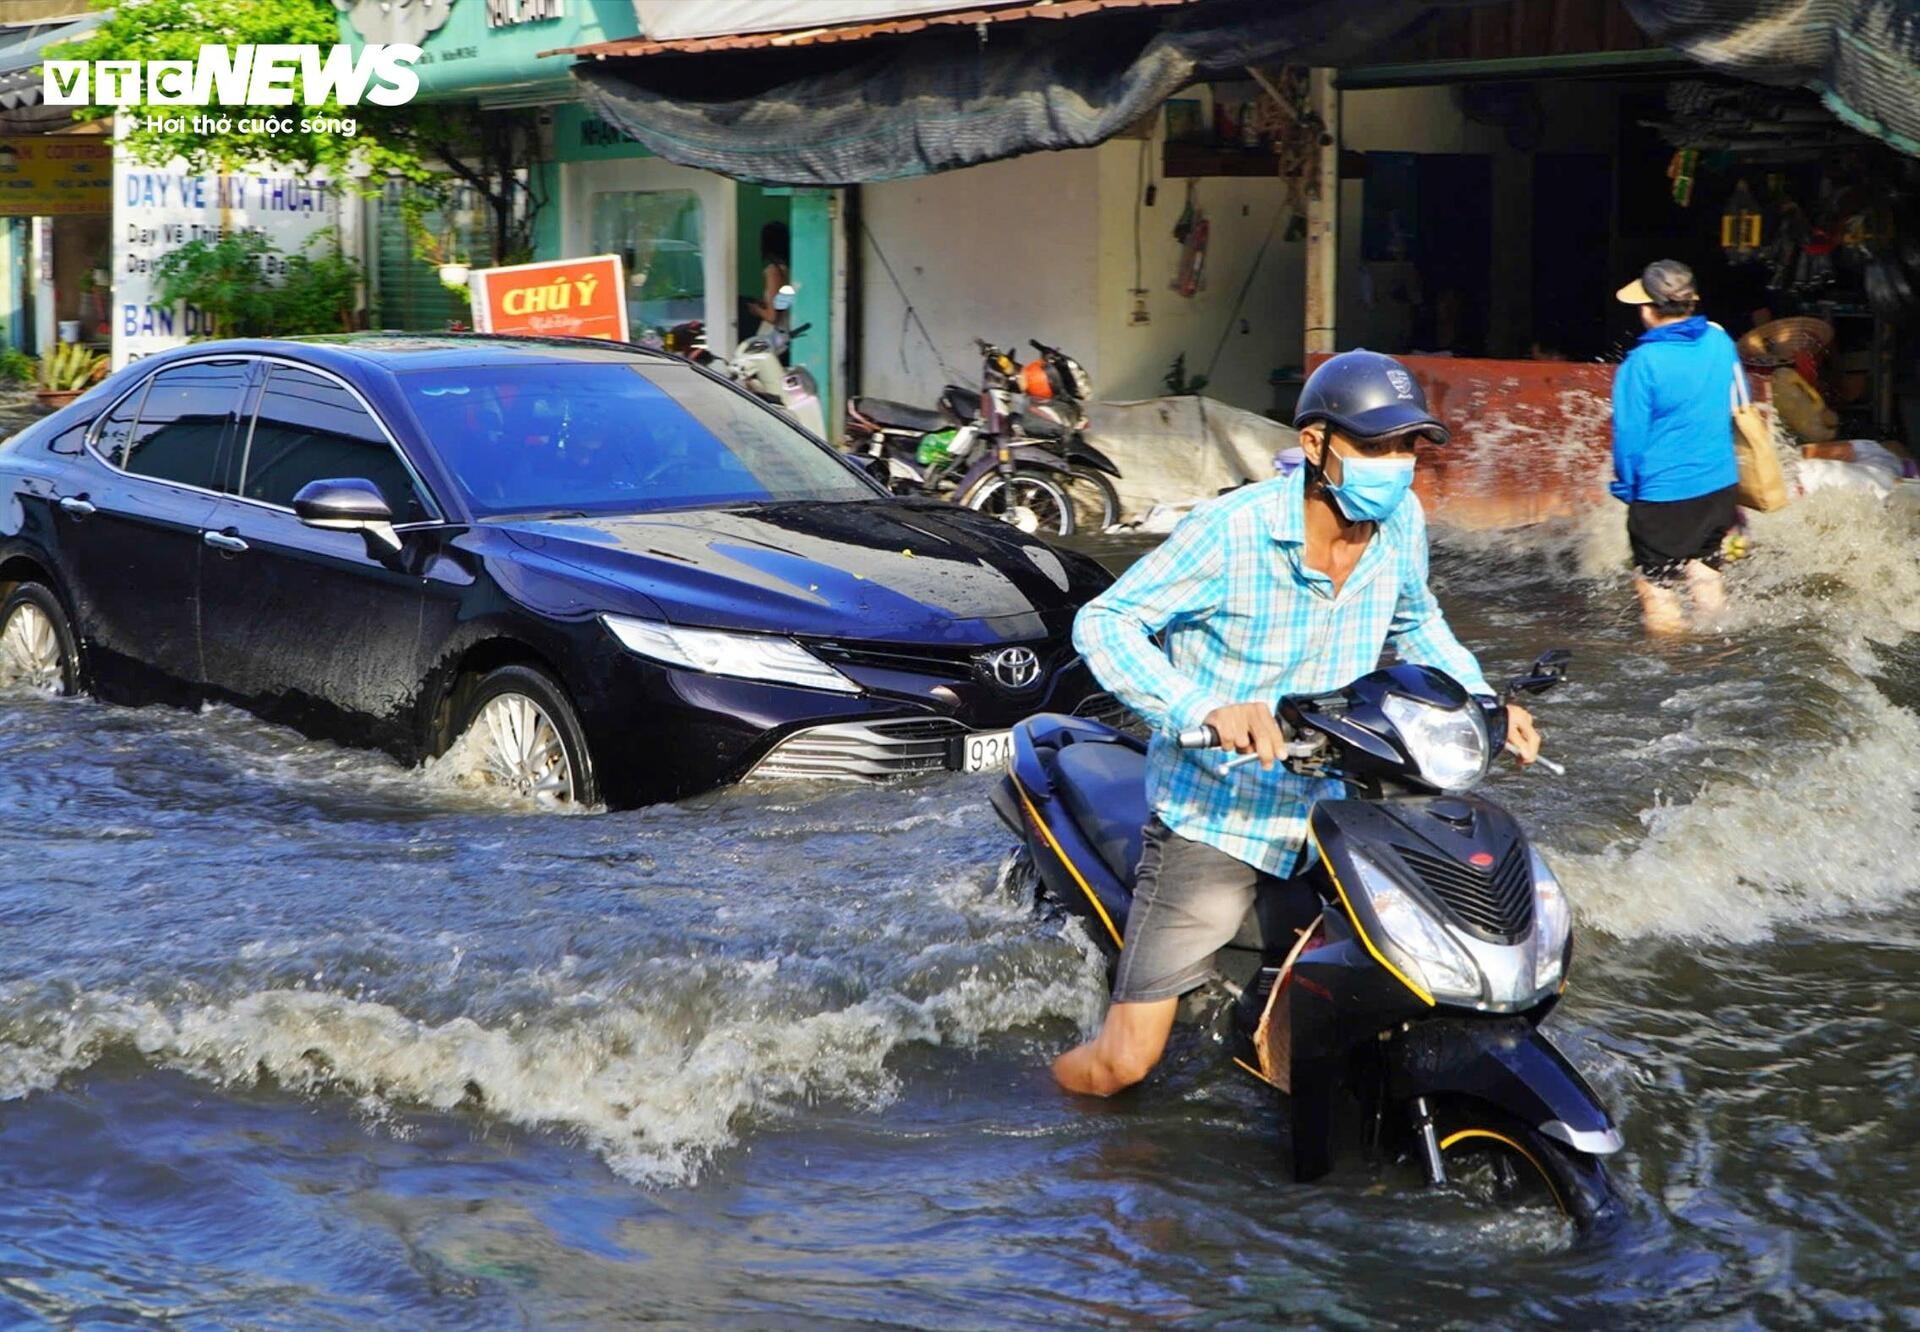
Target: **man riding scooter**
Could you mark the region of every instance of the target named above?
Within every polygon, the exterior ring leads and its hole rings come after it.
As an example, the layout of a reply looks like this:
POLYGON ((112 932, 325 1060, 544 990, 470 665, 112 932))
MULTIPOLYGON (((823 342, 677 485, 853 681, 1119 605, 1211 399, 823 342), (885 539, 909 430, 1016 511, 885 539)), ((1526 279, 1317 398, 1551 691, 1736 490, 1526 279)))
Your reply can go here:
MULTIPOLYGON (((1153 727, 1147 777, 1151 809, 1108 1013, 1098 1035, 1055 1060, 1054 1076, 1070 1092, 1108 1096, 1144 1079, 1163 1054, 1181 995, 1207 979, 1214 954, 1234 938, 1264 887, 1282 905, 1291 897, 1278 883, 1296 874, 1312 801, 1339 795, 1339 782, 1299 776, 1275 765, 1286 748, 1273 708, 1281 695, 1336 690, 1374 668, 1385 646, 1404 661, 1436 667, 1478 695, 1492 696, 1474 658, 1454 637, 1429 587, 1425 515, 1410 492, 1418 438, 1444 445, 1448 436, 1411 373, 1390 357, 1357 349, 1329 359, 1306 381, 1295 416, 1305 463, 1291 474, 1231 492, 1197 507, 1160 547, 1079 612, 1073 639, 1100 681, 1153 727), (1224 748, 1259 759, 1233 773, 1177 742, 1180 732, 1211 725, 1224 748)), ((1509 702, 1508 743, 1523 764, 1537 757, 1540 741, 1529 712, 1509 702)), ((1316 907, 1300 901, 1301 924, 1316 907)))

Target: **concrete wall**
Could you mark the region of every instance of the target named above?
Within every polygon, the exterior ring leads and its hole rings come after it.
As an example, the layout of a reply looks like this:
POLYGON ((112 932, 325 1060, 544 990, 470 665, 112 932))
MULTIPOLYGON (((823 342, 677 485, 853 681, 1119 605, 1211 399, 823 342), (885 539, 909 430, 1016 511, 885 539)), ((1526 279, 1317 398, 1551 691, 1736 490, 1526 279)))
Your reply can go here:
POLYGON ((1208 215, 1211 233, 1205 266, 1206 286, 1189 299, 1172 289, 1183 249, 1171 233, 1185 206, 1187 180, 1159 178, 1159 127, 1148 148, 1145 179, 1158 182, 1156 204, 1146 208, 1140 186, 1141 141, 1111 142, 1098 148, 1100 189, 1099 396, 1123 401, 1166 393, 1162 381, 1174 356, 1184 351, 1188 376, 1206 373, 1217 349, 1205 394, 1251 410, 1264 411, 1272 404, 1271 371, 1302 363, 1304 315, 1304 241, 1286 241, 1286 189, 1277 177, 1205 177, 1194 180, 1197 206, 1208 215), (1149 323, 1132 325, 1136 226, 1140 243, 1140 287, 1144 288, 1149 323), (1234 305, 1244 286, 1247 294, 1236 315, 1234 305))
POLYGON ((1038 154, 942 174, 862 187, 859 216, 867 234, 848 237, 850 247, 859 247, 860 393, 930 406, 950 377, 977 384, 980 359, 973 340, 981 337, 1000 345, 1036 337, 1079 357, 1096 378, 1098 176, 1095 151, 1038 154), (909 301, 934 340, 934 347, 905 316, 909 301), (895 288, 882 254, 904 289, 895 288))
POLYGON ((1030 353, 1029 337, 1063 347, 1087 368, 1099 399, 1119 400, 1159 396, 1173 356, 1185 352, 1189 376, 1203 373, 1219 345, 1207 394, 1256 411, 1271 405, 1270 371, 1302 360, 1304 245, 1284 240, 1283 185, 1277 178, 1211 177, 1196 181, 1198 203, 1212 223, 1204 288, 1190 299, 1171 290, 1182 250, 1171 234, 1185 204, 1186 181, 1160 178, 1160 142, 1119 139, 1094 149, 1038 154, 929 177, 863 186, 860 208, 867 236, 848 237, 859 248, 860 392, 928 404, 949 377, 939 358, 970 383, 978 376, 977 336, 1030 353), (876 239, 939 351, 905 317, 905 302, 875 250, 876 239), (1140 242, 1139 286, 1145 289, 1149 323, 1133 325, 1136 223, 1140 242), (1274 233, 1238 316, 1231 313, 1270 229, 1274 233), (1143 204, 1144 184, 1158 183, 1154 207, 1143 204))

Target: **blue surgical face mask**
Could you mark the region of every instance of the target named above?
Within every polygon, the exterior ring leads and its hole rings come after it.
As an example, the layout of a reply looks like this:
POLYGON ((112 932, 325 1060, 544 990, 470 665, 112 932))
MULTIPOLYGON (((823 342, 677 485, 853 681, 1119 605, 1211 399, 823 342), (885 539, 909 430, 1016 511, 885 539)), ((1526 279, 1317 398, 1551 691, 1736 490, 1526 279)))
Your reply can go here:
POLYGON ((1395 512, 1410 489, 1414 474, 1415 461, 1412 457, 1389 458, 1370 458, 1342 455, 1343 481, 1337 486, 1328 480, 1327 489, 1349 521, 1383 522, 1395 512))

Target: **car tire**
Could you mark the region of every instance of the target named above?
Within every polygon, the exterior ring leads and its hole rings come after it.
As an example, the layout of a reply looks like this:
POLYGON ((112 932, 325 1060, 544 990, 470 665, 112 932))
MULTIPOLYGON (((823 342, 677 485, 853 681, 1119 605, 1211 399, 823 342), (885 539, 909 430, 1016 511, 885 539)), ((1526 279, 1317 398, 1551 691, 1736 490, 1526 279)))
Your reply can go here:
POLYGON ((453 749, 467 748, 472 774, 484 785, 561 809, 582 809, 598 802, 598 791, 585 734, 576 711, 562 687, 545 670, 515 663, 490 670, 465 691, 453 732, 453 749))
POLYGON ((70 696, 79 689, 79 655, 71 626, 58 596, 45 584, 22 581, 0 604, 0 688, 34 688, 55 696, 70 696))

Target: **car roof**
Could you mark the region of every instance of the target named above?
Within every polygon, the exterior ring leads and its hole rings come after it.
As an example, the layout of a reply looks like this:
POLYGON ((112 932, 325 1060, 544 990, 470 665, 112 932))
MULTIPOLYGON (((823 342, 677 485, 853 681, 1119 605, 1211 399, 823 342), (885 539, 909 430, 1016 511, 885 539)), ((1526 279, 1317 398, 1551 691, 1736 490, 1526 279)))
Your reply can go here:
POLYGON ((663 351, 629 344, 584 338, 548 338, 471 334, 382 331, 277 339, 224 339, 190 344, 177 352, 196 357, 221 354, 288 355, 343 371, 355 365, 376 366, 390 373, 421 370, 571 363, 630 363, 638 358, 665 364, 685 364, 680 358, 663 351))

